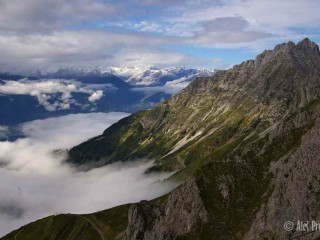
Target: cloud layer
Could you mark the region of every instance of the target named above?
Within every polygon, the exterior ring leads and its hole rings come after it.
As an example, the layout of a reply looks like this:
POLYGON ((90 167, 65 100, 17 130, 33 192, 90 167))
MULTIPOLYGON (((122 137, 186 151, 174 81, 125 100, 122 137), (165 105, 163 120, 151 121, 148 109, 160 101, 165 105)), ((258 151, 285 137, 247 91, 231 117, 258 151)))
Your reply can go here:
POLYGON ((145 93, 146 94, 145 98, 152 96, 153 94, 160 93, 165 93, 171 95, 175 94, 179 92, 190 84, 190 82, 194 79, 194 75, 193 77, 184 77, 171 81, 166 82, 163 86, 142 87, 140 87, 131 89, 133 90, 131 91, 136 91, 145 93))
POLYGON ((99 65, 120 66, 142 66, 146 65, 159 66, 198 65, 204 64, 203 58, 208 60, 218 58, 213 54, 200 55, 189 51, 189 47, 218 49, 225 48, 260 50, 286 40, 299 40, 304 37, 311 37, 317 41, 320 37, 318 32, 320 20, 317 10, 320 6, 320 2, 316 0, 286 0, 282 1, 268 0, 219 0, 211 1, 207 0, 169 1, 147 0, 142 1, 84 0, 71 1, 57 0, 30 0, 22 2, 17 0, 1 0, 0 5, 0 53, 2 57, 0 61, 0 69, 19 69, 56 68, 68 66, 94 66, 99 65))
POLYGON ((0 142, 0 236, 5 234, 31 221, 56 213, 88 213, 112 207, 120 204, 138 201, 144 199, 150 199, 163 194, 172 189, 172 185, 159 183, 158 180, 168 177, 168 174, 145 175, 144 171, 151 166, 149 162, 144 162, 127 164, 119 163, 85 172, 79 172, 63 163, 64 154, 51 152, 58 148, 62 149, 68 148, 100 133, 110 124, 127 115, 126 113, 94 113, 90 114, 79 114, 30 122, 22 125, 21 129, 28 137, 12 142, 0 142))
MULTIPOLYGON (((22 79, 18 81, 7 81, 3 80, 4 84, 0 85, 0 94, 11 95, 29 95, 37 98, 38 102, 42 106, 48 111, 63 110, 70 109, 72 105, 79 105, 79 103, 72 97, 72 93, 84 93, 88 95, 88 101, 93 103, 101 99, 103 95, 103 89, 96 90, 96 85, 85 85, 80 82, 72 80, 55 79, 49 80, 32 80, 22 79)), ((110 84, 100 84, 100 88, 107 88, 111 89, 114 87, 110 84)))
POLYGON ((4 138, 2 139, 6 138, 9 133, 9 127, 4 125, 0 125, 0 139, 1 139, 4 138))

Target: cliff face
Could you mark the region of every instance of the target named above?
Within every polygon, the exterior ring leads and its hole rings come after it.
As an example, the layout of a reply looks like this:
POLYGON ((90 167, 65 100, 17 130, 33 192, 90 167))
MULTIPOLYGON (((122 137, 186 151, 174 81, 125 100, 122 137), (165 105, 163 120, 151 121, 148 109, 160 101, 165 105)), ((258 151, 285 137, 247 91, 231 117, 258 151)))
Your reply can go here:
POLYGON ((119 220, 118 224, 122 227, 115 236, 129 240, 172 239, 286 239, 294 238, 313 239, 320 236, 320 231, 310 232, 306 235, 298 231, 286 231, 283 224, 287 221, 320 221, 320 184, 319 180, 320 160, 320 55, 317 45, 306 39, 296 45, 291 42, 279 45, 273 51, 266 51, 253 60, 247 61, 227 71, 221 71, 209 78, 199 78, 180 93, 151 110, 138 113, 122 120, 109 128, 102 135, 71 149, 69 161, 79 164, 90 162, 105 164, 121 159, 133 159, 143 157, 155 158, 156 162, 154 169, 179 170, 171 179, 185 180, 183 184, 166 196, 149 202, 145 201, 131 205, 127 211, 129 221, 119 220))
POLYGON ((304 114, 301 114, 296 117, 294 124, 299 125, 307 123, 312 124, 312 126, 308 126, 309 130, 301 137, 300 142, 296 149, 283 157, 277 161, 272 163, 270 167, 270 171, 274 177, 272 181, 274 190, 266 202, 262 204, 260 209, 256 216, 250 229, 246 236, 246 239, 256 239, 260 236, 271 236, 275 239, 302 235, 302 233, 284 232, 284 222, 290 221, 296 224, 300 221, 306 222, 309 221, 309 234, 298 239, 315 239, 320 236, 320 231, 311 232, 311 221, 319 221, 320 215, 320 183, 319 179, 320 163, 320 109, 318 105, 313 111, 309 111, 304 114))
POLYGON ((152 239, 165 240, 174 239, 177 237, 193 231, 208 221, 208 216, 201 199, 199 190, 193 178, 189 178, 183 186, 175 190, 171 193, 166 201, 160 204, 152 204, 146 201, 134 204, 130 207, 128 217, 129 221, 126 234, 127 240, 144 239, 152 239))

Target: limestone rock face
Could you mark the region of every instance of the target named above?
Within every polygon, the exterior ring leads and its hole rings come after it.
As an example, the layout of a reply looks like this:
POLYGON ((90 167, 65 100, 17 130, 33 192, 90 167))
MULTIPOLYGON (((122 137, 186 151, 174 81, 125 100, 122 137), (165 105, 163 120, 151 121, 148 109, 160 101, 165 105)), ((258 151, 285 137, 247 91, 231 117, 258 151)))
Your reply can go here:
MULTIPOLYGON (((312 234, 312 221, 319 222, 320 216, 320 179, 319 175, 320 167, 320 108, 318 108, 312 113, 318 115, 314 119, 314 126, 301 137, 301 142, 295 151, 291 152, 283 157, 278 161, 271 164, 270 170, 274 176, 272 183, 274 191, 258 212, 250 230, 245 239, 289 239, 295 237, 299 237, 298 239, 315 239, 320 236, 320 231, 314 231, 312 234), (295 224, 294 229, 297 229, 298 221, 309 222, 309 234, 300 237, 304 233, 300 231, 284 231, 284 224, 289 221, 295 224)), ((302 117, 298 120, 297 124, 301 124, 304 118, 306 124, 311 117, 310 115, 302 117)))
POLYGON ((164 203, 156 204, 152 204, 146 201, 142 201, 131 206, 129 210, 128 217, 129 221, 126 236, 126 240, 145 240, 150 239, 167 240, 174 239, 177 237, 193 231, 203 224, 208 221, 207 213, 203 205, 203 203, 199 194, 199 190, 193 178, 188 179, 182 186, 172 192, 164 203))

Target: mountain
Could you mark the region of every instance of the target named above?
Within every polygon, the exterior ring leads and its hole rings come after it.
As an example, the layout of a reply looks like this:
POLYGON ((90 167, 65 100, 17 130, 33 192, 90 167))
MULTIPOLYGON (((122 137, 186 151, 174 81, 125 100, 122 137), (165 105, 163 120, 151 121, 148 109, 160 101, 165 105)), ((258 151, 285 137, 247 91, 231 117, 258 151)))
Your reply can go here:
MULTIPOLYGON (((228 71, 221 71, 209 78, 200 78, 192 83, 180 93, 165 101, 152 109, 134 114, 110 127, 100 136, 70 150, 70 162, 81 163, 98 161, 108 163, 121 159, 129 159, 147 157, 156 159, 157 167, 166 170, 177 170, 189 168, 195 164, 195 155, 200 165, 200 158, 213 158, 212 153, 217 147, 226 144, 224 148, 231 148, 230 150, 250 135, 255 136, 264 131, 271 126, 287 113, 289 107, 295 109, 305 105, 316 97, 314 92, 317 88, 310 84, 308 77, 300 74, 311 70, 304 68, 318 66, 315 64, 308 66, 310 56, 304 56, 298 49, 302 43, 297 46, 290 42, 276 47, 274 51, 266 51, 253 60, 245 62, 228 71), (303 56, 307 63, 302 62, 303 56), (304 82, 299 79, 304 78, 304 82)), ((318 84, 316 78, 314 85, 318 84)))
POLYGON ((46 239, 54 239, 58 240, 63 239, 81 239, 85 240, 108 239, 119 239, 118 237, 122 235, 126 231, 127 221, 128 223, 127 217, 129 205, 125 205, 123 206, 104 211, 98 212, 94 214, 83 215, 65 214, 50 216, 30 224, 22 229, 13 232, 2 239, 21 239, 25 240, 46 239))
POLYGON ((206 69, 189 69, 182 67, 177 67, 165 68, 161 69, 152 67, 110 67, 103 71, 109 72, 117 76, 130 84, 134 85, 155 86, 161 86, 166 84, 167 82, 179 79, 183 79, 185 81, 190 81, 197 77, 207 77, 213 75, 214 71, 206 69))
POLYGON ((319 47, 307 38, 297 44, 290 42, 278 45, 272 50, 265 51, 253 60, 246 61, 226 71, 220 71, 211 77, 196 79, 181 92, 151 109, 136 113, 111 126, 101 135, 77 146, 69 151, 69 162, 76 164, 104 165, 119 160, 131 161, 141 158, 155 159, 155 166, 149 171, 162 170, 177 171, 170 180, 183 182, 179 187, 163 197, 150 201, 144 201, 107 210, 99 218, 95 218, 97 213, 86 216, 93 221, 93 225, 89 220, 86 225, 75 222, 83 219, 81 215, 72 215, 73 221, 67 221, 67 216, 50 217, 50 221, 43 219, 17 230, 1 239, 14 239, 18 236, 26 239, 41 236, 45 239, 52 233, 59 234, 70 233, 59 239, 79 239, 79 227, 85 233, 92 231, 92 226, 107 239, 157 239, 161 240, 184 239, 320 239, 320 231, 287 231, 283 226, 290 221, 296 226, 301 221, 310 221, 319 219, 320 205, 320 188, 319 181, 320 161, 319 157, 320 141, 320 58, 319 47), (109 221, 118 221, 119 228, 111 227, 109 221), (120 210, 119 214, 109 215, 120 210))

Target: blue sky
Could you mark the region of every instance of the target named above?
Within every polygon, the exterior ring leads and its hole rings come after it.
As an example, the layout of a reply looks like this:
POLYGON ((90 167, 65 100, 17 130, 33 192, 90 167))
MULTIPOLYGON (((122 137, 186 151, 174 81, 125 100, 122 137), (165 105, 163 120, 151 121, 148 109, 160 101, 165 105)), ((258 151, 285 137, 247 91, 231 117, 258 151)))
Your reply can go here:
POLYGON ((126 66, 154 66, 158 67, 177 66, 213 68, 227 68, 242 61, 253 58, 264 49, 271 49, 277 44, 291 40, 296 42, 308 37, 316 43, 320 43, 320 15, 318 11, 320 7, 320 0, 285 0, 281 1, 271 0, 171 0, 126 0, 122 1, 106 0, 0 0, 0 69, 5 70, 22 70, 51 69, 65 67, 126 66))

